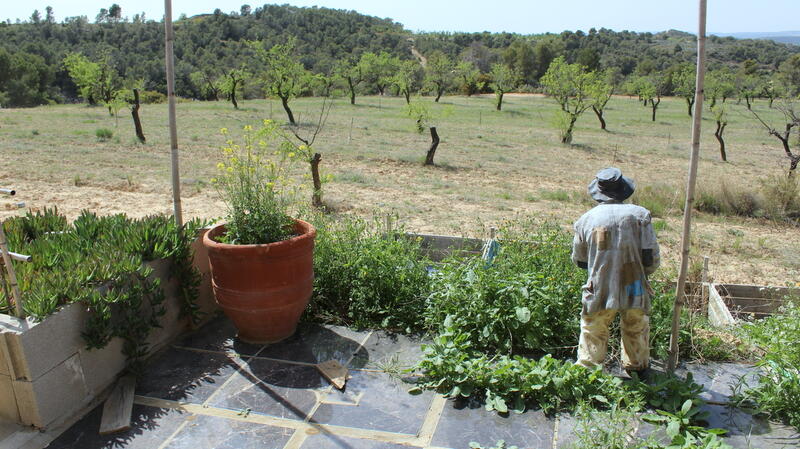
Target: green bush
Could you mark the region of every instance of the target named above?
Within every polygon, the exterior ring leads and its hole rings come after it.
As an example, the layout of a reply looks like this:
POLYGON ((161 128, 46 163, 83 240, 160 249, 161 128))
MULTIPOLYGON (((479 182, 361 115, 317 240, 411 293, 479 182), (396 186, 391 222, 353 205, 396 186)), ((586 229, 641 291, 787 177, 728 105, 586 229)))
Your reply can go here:
POLYGON ((557 227, 548 225, 533 228, 532 223, 519 223, 503 229, 501 248, 492 265, 488 266, 478 257, 466 261, 455 260, 444 263, 433 277, 430 297, 424 314, 427 328, 435 331, 440 329, 448 315, 469 338, 475 349, 511 353, 565 353, 557 348, 577 343, 581 305, 581 288, 585 281, 585 273, 571 262, 571 237, 557 227))
POLYGON ((389 233, 378 221, 370 222, 356 218, 345 217, 337 221, 319 216, 312 219, 318 231, 314 259, 315 281, 314 296, 309 307, 309 314, 324 321, 361 327, 385 328, 407 332, 420 331, 423 323, 421 317, 425 307, 430 285, 427 269, 431 262, 422 256, 419 243, 403 236, 400 229, 389 233))
POLYGON ((740 400, 755 402, 763 412, 800 429, 800 357, 800 298, 787 303, 780 313, 756 322, 746 325, 745 330, 752 339, 766 349, 766 356, 757 364, 761 368, 757 385, 747 385, 740 400))
POLYGON ((91 313, 83 335, 89 348, 104 347, 112 337, 120 337, 125 340, 124 353, 133 361, 147 354, 147 334, 157 323, 156 319, 163 313, 163 292, 157 280, 151 278, 152 269, 145 267, 142 262, 158 259, 169 259, 173 265, 173 275, 178 275, 182 289, 183 311, 197 319, 196 297, 199 275, 193 267, 190 245, 200 222, 191 222, 179 231, 171 217, 155 216, 139 219, 129 219, 124 214, 100 217, 88 212, 82 213, 71 226, 54 208, 7 220, 4 225, 11 249, 32 256, 32 262, 15 264, 25 312, 36 320, 43 320, 64 304, 82 302, 91 313))
POLYGON ((113 136, 113 131, 107 128, 100 128, 96 129, 95 134, 98 140, 102 142, 111 139, 113 136))
POLYGON ((165 103, 167 99, 165 95, 159 92, 153 91, 143 90, 145 91, 140 91, 140 103, 145 104, 156 104, 165 103))

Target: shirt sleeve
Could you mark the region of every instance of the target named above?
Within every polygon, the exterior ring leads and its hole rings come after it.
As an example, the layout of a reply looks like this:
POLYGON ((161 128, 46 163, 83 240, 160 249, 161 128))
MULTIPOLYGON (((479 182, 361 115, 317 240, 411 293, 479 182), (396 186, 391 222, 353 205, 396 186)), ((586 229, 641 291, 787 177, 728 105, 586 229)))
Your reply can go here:
POLYGON ((651 274, 660 266, 660 253, 656 235, 652 223, 651 216, 648 212, 645 217, 641 222, 641 248, 644 250, 648 249, 652 250, 653 263, 648 267, 644 267, 647 275, 651 274))
POLYGON ((581 230, 579 228, 576 223, 574 227, 574 234, 572 250, 572 259, 573 263, 577 264, 579 262, 588 262, 588 254, 587 242, 584 241, 581 230))

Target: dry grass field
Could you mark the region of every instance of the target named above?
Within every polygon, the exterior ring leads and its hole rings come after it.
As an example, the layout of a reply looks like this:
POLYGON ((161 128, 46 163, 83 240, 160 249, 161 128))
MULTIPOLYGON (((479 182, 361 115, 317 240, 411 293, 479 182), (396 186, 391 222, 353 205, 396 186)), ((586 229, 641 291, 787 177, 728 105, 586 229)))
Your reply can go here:
MULTIPOLYGON (((556 102, 537 95, 506 95, 502 113, 494 110, 493 97, 444 97, 438 105, 426 97, 442 140, 436 156, 437 168, 421 165, 430 136, 415 133, 413 121, 404 115, 405 103, 401 98, 359 97, 354 107, 345 99, 336 99, 327 124, 314 146, 323 156, 322 168, 335 177, 326 187, 325 200, 333 211, 363 215, 392 212, 412 231, 484 237, 489 226, 514 217, 535 215, 568 226, 592 204, 585 190, 597 169, 614 164, 637 181, 639 196, 647 193, 661 205, 656 218, 666 270, 676 270, 680 241, 681 211, 690 140, 690 122, 683 99, 663 99, 656 122, 650 122, 650 111, 634 98, 614 97, 607 107, 608 131, 601 131, 591 110, 579 119, 572 146, 559 144, 556 130, 550 125, 556 102)), ((25 212, 13 204, 23 200, 29 209, 56 206, 72 218, 85 208, 103 214, 123 212, 133 216, 171 212, 170 164, 166 105, 143 105, 141 113, 148 144, 137 144, 129 114, 123 109, 117 122, 104 108, 79 105, 60 105, 30 109, 0 109, 1 185, 14 187, 20 192, 14 199, 0 198, 3 217, 25 212), (115 136, 101 143, 95 135, 97 128, 110 128, 115 136)), ((710 273, 717 281, 777 285, 800 282, 800 252, 797 248, 798 227, 775 221, 697 213, 694 220, 694 257, 710 256, 710 273)), ((226 211, 211 183, 223 138, 218 131, 225 126, 235 138, 245 124, 257 125, 263 118, 286 119, 278 101, 248 100, 236 111, 226 102, 179 102, 178 117, 184 214, 190 217, 220 217, 226 211)), ((720 162, 710 113, 704 118, 699 180, 700 190, 723 186, 757 190, 770 177, 784 176, 787 164, 777 140, 769 136, 743 107, 730 102, 730 122, 726 134, 729 162, 720 162)), ((314 121, 322 100, 304 97, 292 103, 301 123, 314 121)), ((777 119, 780 115, 761 101, 755 107, 764 114, 777 119)))

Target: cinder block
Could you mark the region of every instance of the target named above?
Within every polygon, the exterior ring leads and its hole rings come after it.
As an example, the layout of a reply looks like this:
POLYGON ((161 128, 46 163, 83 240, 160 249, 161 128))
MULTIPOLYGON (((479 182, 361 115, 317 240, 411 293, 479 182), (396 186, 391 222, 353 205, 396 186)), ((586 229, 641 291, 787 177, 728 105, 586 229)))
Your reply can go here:
POLYGON ((84 348, 79 351, 80 361, 87 391, 90 395, 95 396, 100 393, 114 382, 118 374, 125 369, 127 362, 127 357, 122 353, 124 340, 120 338, 115 338, 110 341, 108 345, 100 349, 88 349, 84 348))
POLYGON ((24 424, 43 428, 56 420, 63 419, 72 415, 92 398, 88 395, 80 362, 79 355, 76 353, 34 381, 14 380, 12 382, 20 414, 20 422, 24 424))
POLYGON ((16 397, 15 398, 11 377, 7 375, 0 375, 0 420, 5 420, 13 422, 18 422, 20 417, 18 411, 16 397))
POLYGON ((77 352, 85 343, 81 335, 86 317, 85 307, 80 304, 69 304, 47 318, 43 321, 36 323, 30 318, 23 320, 13 317, 3 316, 17 321, 3 320, 0 325, 7 343, 6 348, 13 367, 14 372, 10 373, 15 379, 33 381, 77 352))

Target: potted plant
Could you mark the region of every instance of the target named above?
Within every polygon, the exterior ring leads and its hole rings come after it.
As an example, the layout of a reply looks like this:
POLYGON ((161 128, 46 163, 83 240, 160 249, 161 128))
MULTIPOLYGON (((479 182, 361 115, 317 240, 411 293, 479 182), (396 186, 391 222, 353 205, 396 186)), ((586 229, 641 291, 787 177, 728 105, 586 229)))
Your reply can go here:
POLYGON ((208 252, 214 293, 217 303, 238 329, 238 337, 244 341, 254 343, 273 343, 291 336, 311 296, 313 287, 313 251, 316 232, 313 226, 301 220, 291 218, 290 213, 296 188, 288 174, 288 169, 297 156, 292 145, 280 138, 280 130, 271 120, 265 120, 262 128, 256 131, 249 125, 244 127, 244 143, 240 145, 229 139, 223 149, 223 161, 217 164, 219 175, 212 180, 229 208, 226 222, 209 229, 202 241, 208 252))

